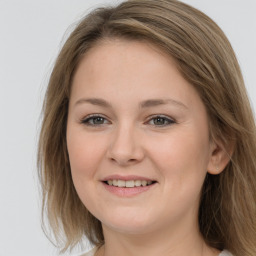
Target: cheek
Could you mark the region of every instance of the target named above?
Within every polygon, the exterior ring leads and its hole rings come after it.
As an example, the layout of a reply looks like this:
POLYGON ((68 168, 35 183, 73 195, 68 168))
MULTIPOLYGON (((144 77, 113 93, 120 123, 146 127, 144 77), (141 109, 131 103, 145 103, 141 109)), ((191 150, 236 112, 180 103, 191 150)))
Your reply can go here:
POLYGON ((191 189, 195 187, 201 187, 202 184, 207 171, 207 166, 209 159, 209 145, 208 141, 207 136, 201 136, 192 131, 188 132, 187 133, 181 131, 174 136, 169 136, 169 138, 160 142, 158 139, 157 143, 161 147, 152 147, 152 158, 161 171, 163 178, 171 187, 175 187, 180 189, 184 188, 184 190, 191 189))
POLYGON ((103 148, 99 141, 95 140, 95 138, 91 136, 86 136, 83 131, 75 131, 71 128, 67 133, 67 144, 72 175, 74 180, 78 179, 78 180, 82 177, 92 177, 95 173, 96 168, 97 170, 97 165, 103 154, 104 149, 103 148))
POLYGON ((97 179, 97 170, 101 161, 101 160, 104 155, 103 151, 104 151, 103 143, 102 139, 91 136, 85 134, 83 130, 76 129, 72 127, 67 132, 67 144, 71 169, 71 173, 74 185, 79 197, 85 206, 89 209, 97 209, 96 201, 98 203, 97 193, 91 193, 92 191, 96 192, 98 180, 97 179))
POLYGON ((161 173, 161 180, 163 185, 161 209, 161 212, 167 212, 166 218, 168 218, 168 214, 172 212, 173 216, 178 218, 184 214, 193 212, 196 212, 198 208, 201 193, 201 189, 205 178, 207 165, 208 155, 206 154, 207 148, 207 143, 201 141, 199 137, 191 136, 184 136, 184 134, 176 135, 176 136, 162 142, 161 147, 153 152, 155 165, 157 165, 161 173), (167 200, 169 203, 165 204, 167 200))

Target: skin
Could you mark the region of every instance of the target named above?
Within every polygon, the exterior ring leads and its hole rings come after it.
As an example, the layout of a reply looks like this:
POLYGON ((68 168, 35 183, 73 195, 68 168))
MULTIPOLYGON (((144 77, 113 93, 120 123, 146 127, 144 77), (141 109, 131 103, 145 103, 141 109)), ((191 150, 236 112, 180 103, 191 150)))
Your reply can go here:
POLYGON ((81 61, 75 74, 73 82, 69 108, 67 128, 67 143, 74 185, 81 200, 88 210, 101 221, 105 239, 105 245, 98 251, 99 255, 111 256, 116 255, 144 255, 207 256, 219 255, 218 251, 208 247, 204 242, 199 231, 197 217, 201 190, 207 171, 214 174, 221 172, 227 163, 222 144, 209 141, 208 119, 205 107, 196 91, 179 73, 172 59, 153 46, 144 42, 130 41, 111 39, 99 43, 87 52, 81 61), (121 197, 113 194, 106 190, 102 182, 107 175, 138 175, 157 181, 155 185, 147 191, 131 197, 121 197), (154 99, 173 100, 164 104, 141 106, 141 102, 154 99), (94 124, 96 119, 90 119, 90 125, 82 121, 92 114, 99 114, 102 118, 98 124, 94 124), (88 98, 104 99, 111 107, 104 106, 98 102, 87 102, 88 98), (164 119, 156 121, 156 115, 161 115, 164 119))

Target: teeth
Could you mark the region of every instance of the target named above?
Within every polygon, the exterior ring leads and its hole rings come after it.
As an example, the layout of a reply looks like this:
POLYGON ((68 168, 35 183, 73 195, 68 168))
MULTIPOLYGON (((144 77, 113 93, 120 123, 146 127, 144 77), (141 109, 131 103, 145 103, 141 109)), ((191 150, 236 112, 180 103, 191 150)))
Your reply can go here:
POLYGON ((141 181, 140 180, 136 180, 135 183, 136 188, 137 187, 141 186, 141 181))
POLYGON ((150 185, 154 182, 152 181, 140 180, 131 180, 127 181, 121 180, 109 180, 108 179, 107 184, 111 186, 121 187, 125 187, 130 188, 143 186, 144 187, 148 185, 150 185))
POLYGON ((123 180, 118 180, 118 185, 116 186, 121 187, 126 187, 126 182, 123 180))
POLYGON ((147 185, 147 181, 144 181, 143 179, 142 184, 143 187, 147 185))
POLYGON ((130 188, 134 187, 134 183, 136 183, 132 180, 130 181, 126 181, 125 184, 126 187, 130 187, 130 188))

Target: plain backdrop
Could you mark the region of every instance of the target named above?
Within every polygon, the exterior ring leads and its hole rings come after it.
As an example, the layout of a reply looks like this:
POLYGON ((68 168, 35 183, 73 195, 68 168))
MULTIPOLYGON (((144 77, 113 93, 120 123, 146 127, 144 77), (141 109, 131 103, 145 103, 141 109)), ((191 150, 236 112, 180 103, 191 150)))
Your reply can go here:
MULTIPOLYGON (((0 0, 0 133, 0 158, 1 162, 0 175, 0 256, 44 256, 57 255, 57 251, 54 247, 46 238, 41 229, 40 212, 40 197, 38 191, 38 185, 36 169, 36 161, 37 141, 40 125, 40 112, 47 83, 55 58, 61 46, 78 20, 89 11, 103 3, 114 3, 118 1, 94 0, 22 0, 0 0)), ((256 0, 185 0, 184 1, 203 11, 216 21, 218 25, 222 28, 230 40, 240 63, 248 91, 254 110, 256 109, 256 15, 256 0)))

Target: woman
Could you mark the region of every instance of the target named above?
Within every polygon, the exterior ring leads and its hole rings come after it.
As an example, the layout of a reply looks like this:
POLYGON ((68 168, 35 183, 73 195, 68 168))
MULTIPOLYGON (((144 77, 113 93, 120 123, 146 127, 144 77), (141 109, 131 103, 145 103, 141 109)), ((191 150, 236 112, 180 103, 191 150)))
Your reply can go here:
POLYGON ((192 255, 215 256, 219 255, 248 256, 256 255, 256 204, 255 200, 256 178, 256 144, 255 123, 238 63, 229 42, 218 26, 207 16, 194 8, 175 0, 131 0, 112 8, 97 9, 84 18, 70 36, 60 52, 50 79, 44 105, 44 116, 39 145, 38 161, 43 193, 43 208, 46 212, 52 229, 57 239, 65 235, 63 251, 76 245, 84 234, 96 248, 87 255, 192 255))

